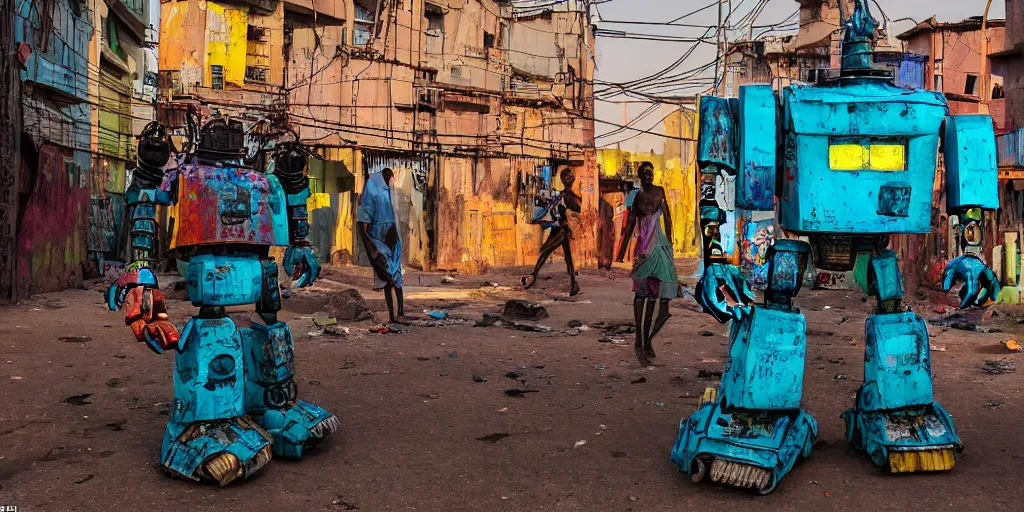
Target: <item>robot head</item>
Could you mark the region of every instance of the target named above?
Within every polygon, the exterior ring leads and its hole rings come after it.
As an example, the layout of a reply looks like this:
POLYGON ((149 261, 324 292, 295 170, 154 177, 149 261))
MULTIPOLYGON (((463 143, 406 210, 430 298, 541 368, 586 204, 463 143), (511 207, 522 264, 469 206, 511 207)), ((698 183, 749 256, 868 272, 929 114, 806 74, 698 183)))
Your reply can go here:
POLYGON ((171 148, 165 127, 159 123, 154 121, 148 124, 141 133, 137 148, 138 162, 140 166, 144 166, 151 169, 159 169, 166 165, 171 155, 171 148))
POLYGON ((875 31, 878 27, 878 23, 872 16, 866 0, 856 0, 854 11, 844 26, 841 68, 841 76, 875 75, 880 72, 873 67, 873 44, 876 38, 875 31))
POLYGON ((244 147, 244 129, 240 122, 227 119, 215 113, 203 126, 200 131, 199 142, 196 153, 201 160, 211 162, 220 162, 239 159, 243 157, 244 147))

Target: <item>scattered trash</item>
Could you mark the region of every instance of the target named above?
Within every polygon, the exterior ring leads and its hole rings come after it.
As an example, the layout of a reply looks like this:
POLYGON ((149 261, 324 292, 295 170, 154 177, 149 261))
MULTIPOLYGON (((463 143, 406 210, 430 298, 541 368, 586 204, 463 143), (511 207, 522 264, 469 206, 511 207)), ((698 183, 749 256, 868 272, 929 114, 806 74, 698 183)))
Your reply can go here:
POLYGON ((840 357, 836 358, 831 358, 827 361, 832 364, 845 364, 845 362, 844 358, 840 357))
POLYGON ((430 359, 429 357, 423 356, 418 356, 415 358, 419 361, 429 361, 430 359))
POLYGON ((722 375, 722 371, 710 370, 706 370, 702 369, 698 371, 697 378, 702 379, 721 379, 722 375))
POLYGON ((629 500, 632 501, 638 501, 638 498, 635 496, 629 496, 629 500))
POLYGON ((1018 341, 1014 339, 1009 339, 1001 342, 1001 343, 1008 351, 1015 352, 1024 352, 1024 347, 1022 347, 1018 341))
POLYGON ((988 401, 983 405, 988 408, 997 408, 1002 406, 1004 402, 998 401, 988 401))
POLYGON ((440 398, 440 395, 436 393, 429 393, 431 394, 422 395, 426 398, 433 399, 431 400, 436 400, 440 398))
POLYGON ((439 310, 435 310, 431 311, 425 310, 424 312, 431 318, 435 320, 443 320, 448 318, 448 313, 444 311, 439 310))
POLYGON ((11 375, 10 380, 23 380, 23 377, 19 376, 12 376, 11 375))
POLYGON ((323 335, 324 331, 320 330, 321 331, 311 331, 306 333, 307 338, 308 337, 318 337, 323 335))
POLYGON ((593 368, 598 370, 600 371, 607 370, 608 366, 598 363, 593 364, 593 368))
POLYGON ((632 381, 631 380, 631 384, 639 384, 647 382, 647 381, 646 377, 642 376, 632 381))
POLYGON ((506 302, 503 311, 503 317, 522 320, 540 320, 550 317, 545 308, 540 304, 535 302, 519 299, 513 299, 506 302))
POLYGON ((941 314, 945 314, 949 312, 949 310, 944 306, 939 305, 941 306, 936 306, 934 309, 935 312, 941 314))
POLYGON ((449 284, 457 282, 456 278, 450 275, 446 275, 442 278, 441 282, 444 284, 449 284))
POLYGON ((474 374, 472 377, 473 381, 479 383, 487 382, 487 379, 482 376, 478 374, 474 374))
POLYGON ((947 351, 946 347, 938 346, 939 345, 930 344, 930 350, 941 352, 943 352, 947 351))
POLYGON ((86 405, 92 403, 86 399, 91 396, 91 393, 87 393, 78 395, 70 396, 63 399, 62 402, 73 405, 78 406, 86 405))
POLYGON ((605 336, 598 339, 598 343, 607 343, 620 344, 625 343, 625 339, 621 338, 617 338, 605 336))
POLYGON ((370 328, 369 331, 370 333, 379 334, 404 334, 409 332, 402 328, 394 326, 381 324, 370 328))
POLYGON ((502 319, 500 315, 489 313, 484 313, 482 320, 478 321, 475 325, 475 327, 489 327, 502 324, 502 319))
POLYGON ((493 433, 485 436, 477 437, 476 440, 481 441, 488 442, 493 444, 498 442, 510 436, 510 434, 506 433, 493 433))
POLYGON ((840 381, 844 381, 849 379, 850 378, 846 375, 842 374, 838 374, 833 376, 833 380, 840 381))
POLYGON ((326 316, 314 316, 313 321, 314 324, 320 327, 325 327, 332 326, 337 324, 337 319, 332 317, 326 316))
POLYGON ((81 479, 75 481, 72 483, 76 485, 84 483, 94 478, 94 474, 89 474, 87 475, 81 479))
POLYGON ((933 325, 968 331, 978 331, 978 326, 976 322, 968 318, 962 313, 957 312, 943 318, 930 320, 933 325))
POLYGON ((512 325, 514 329, 522 331, 531 332, 535 332, 548 333, 553 331, 553 329, 549 327, 538 324, 517 322, 513 322, 512 325))
POLYGON ((1013 361, 1003 360, 986 360, 981 367, 981 370, 986 373, 995 375, 1015 372, 1015 364, 1013 361))
POLYGON ((583 326, 583 324, 580 320, 572 319, 574 320, 569 320, 566 325, 570 328, 579 328, 583 326))
POLYGON ((608 429, 607 425, 601 424, 600 423, 599 428, 602 431, 604 431, 608 429))
POLYGON ((844 322, 848 321, 848 317, 846 316, 842 316, 839 322, 837 323, 841 324, 846 323, 844 322))
POLYGON ((105 426, 113 431, 123 431, 123 426, 127 423, 127 419, 122 419, 114 422, 106 423, 105 426))
POLYGON ((509 389, 504 392, 506 396, 517 398, 521 398, 527 393, 537 393, 539 390, 525 389, 509 389))
POLYGON ((699 335, 705 337, 713 337, 714 335, 714 333, 710 331, 706 330, 704 330, 699 333, 699 335))
POLYGON ((822 308, 824 310, 831 310, 832 308, 832 306, 829 306, 827 305, 822 308))
POLYGON ((346 501, 341 498, 343 497, 339 495, 336 499, 332 500, 331 505, 333 506, 340 507, 341 510, 352 511, 358 511, 359 507, 352 503, 346 501))
POLYGON ((510 371, 505 374, 506 378, 514 379, 518 379, 521 375, 521 373, 517 371, 510 371))
POLYGON ((496 411, 502 413, 503 413, 508 411, 508 407, 504 407, 498 410, 496 411))
POLYGON ((573 448, 578 448, 583 446, 587 444, 587 441, 585 440, 580 440, 575 443, 574 444, 573 448))
POLYGON ((118 353, 120 354, 115 354, 113 357, 121 359, 126 359, 127 355, 123 353, 118 353))
POLYGON ((454 351, 448 354, 448 359, 451 360, 456 360, 458 359, 458 355, 456 351, 454 351))
POLYGON ((659 408, 662 408, 666 405, 662 402, 655 402, 655 404, 654 405, 659 408))
POLYGON ((584 407, 584 404, 579 402, 574 401, 570 403, 570 407, 571 409, 576 410, 580 409, 584 407))
POLYGON ((616 322, 610 323, 600 322, 594 325, 594 327, 602 327, 606 336, 618 336, 635 333, 635 324, 632 322, 616 322))
POLYGON ((108 387, 115 388, 119 386, 120 382, 119 378, 112 378, 108 380, 107 379, 106 384, 108 387))
POLYGON ((323 334, 330 336, 337 337, 343 337, 347 336, 351 334, 350 327, 336 326, 331 326, 324 329, 323 334))
POLYGON ((82 343, 91 341, 93 339, 89 336, 62 336, 57 338, 60 341, 70 343, 82 343))

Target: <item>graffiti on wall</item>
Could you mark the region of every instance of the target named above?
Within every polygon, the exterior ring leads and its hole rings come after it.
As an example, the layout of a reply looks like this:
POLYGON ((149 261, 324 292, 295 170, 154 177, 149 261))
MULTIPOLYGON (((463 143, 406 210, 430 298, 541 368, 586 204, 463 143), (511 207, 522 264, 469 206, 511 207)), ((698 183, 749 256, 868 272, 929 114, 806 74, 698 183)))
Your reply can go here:
POLYGON ((23 215, 19 218, 17 248, 18 260, 16 285, 26 294, 48 292, 81 285, 86 254, 89 208, 88 154, 75 152, 49 144, 42 144, 35 158, 22 158, 22 191, 28 194, 23 215), (30 160, 37 160, 34 169, 30 160))
POLYGON ((739 227, 742 231, 742 236, 739 242, 740 248, 740 260, 744 271, 749 272, 749 279, 753 288, 762 290, 767 286, 768 264, 767 252, 776 240, 776 231, 773 212, 742 212, 739 227))

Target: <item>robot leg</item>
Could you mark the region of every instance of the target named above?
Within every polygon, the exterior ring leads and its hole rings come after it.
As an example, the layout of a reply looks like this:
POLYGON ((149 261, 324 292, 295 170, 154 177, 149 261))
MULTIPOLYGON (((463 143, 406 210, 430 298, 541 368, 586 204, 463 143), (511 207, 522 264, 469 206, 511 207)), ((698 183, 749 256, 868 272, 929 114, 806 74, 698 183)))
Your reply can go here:
POLYGON ((263 292, 256 309, 267 325, 253 323, 250 328, 242 330, 245 359, 245 411, 255 417, 272 437, 274 454, 282 457, 301 458, 308 449, 339 428, 339 421, 334 415, 319 407, 297 399, 297 389, 294 378, 294 365, 293 342, 291 331, 287 324, 278 320, 276 314, 280 309, 280 298, 277 280, 278 272, 276 263, 270 260, 262 262, 263 292))
POLYGON ((800 287, 808 249, 804 243, 789 240, 777 243, 770 254, 769 285, 764 306, 753 306, 732 325, 730 339, 730 363, 723 374, 720 389, 707 389, 697 411, 680 423, 679 433, 671 453, 672 460, 697 483, 707 476, 715 483, 754 490, 766 494, 772 491, 798 460, 809 455, 817 436, 817 422, 800 408, 806 348, 806 323, 802 314, 792 308, 791 300, 800 287))
POLYGON ((956 455, 962 450, 962 444, 956 433, 951 416, 933 398, 929 338, 924 320, 914 312, 900 312, 903 286, 894 252, 887 250, 872 257, 869 272, 869 286, 878 300, 878 311, 866 319, 864 382, 858 391, 855 406, 844 413, 848 440, 854 448, 867 453, 876 465, 886 466, 894 473, 946 471, 954 468, 956 455))
POLYGON ((223 308, 203 307, 199 316, 191 318, 183 330, 184 349, 176 358, 174 377, 174 400, 163 442, 161 461, 164 468, 173 474, 194 480, 209 479, 223 486, 238 478, 248 478, 271 460, 271 438, 261 427, 245 416, 243 360, 241 336, 231 319, 223 316, 223 308))

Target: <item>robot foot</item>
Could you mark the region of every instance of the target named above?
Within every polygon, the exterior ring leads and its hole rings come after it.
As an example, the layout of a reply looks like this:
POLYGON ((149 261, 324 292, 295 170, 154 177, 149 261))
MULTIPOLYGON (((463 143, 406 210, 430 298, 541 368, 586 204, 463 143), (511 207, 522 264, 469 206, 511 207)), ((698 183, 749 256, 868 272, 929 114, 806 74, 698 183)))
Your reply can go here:
POLYGON ((198 422, 184 426, 173 423, 168 424, 164 444, 163 466, 170 472, 193 480, 207 479, 216 482, 222 487, 239 478, 248 479, 272 459, 271 436, 258 425, 247 417, 240 417, 235 419, 198 422))
POLYGON ((263 416, 261 422, 273 439, 273 448, 275 456, 299 459, 303 457, 305 451, 313 447, 326 437, 340 428, 340 423, 336 416, 317 406, 301 401, 297 401, 284 408, 268 410, 263 416))
MULTIPOLYGON (((750 489, 766 494, 771 491, 773 487, 772 483, 773 475, 771 470, 751 465, 719 459, 715 459, 711 465, 710 475, 712 482, 739 488, 750 489)), ((702 461, 697 464, 704 464, 702 461)))

